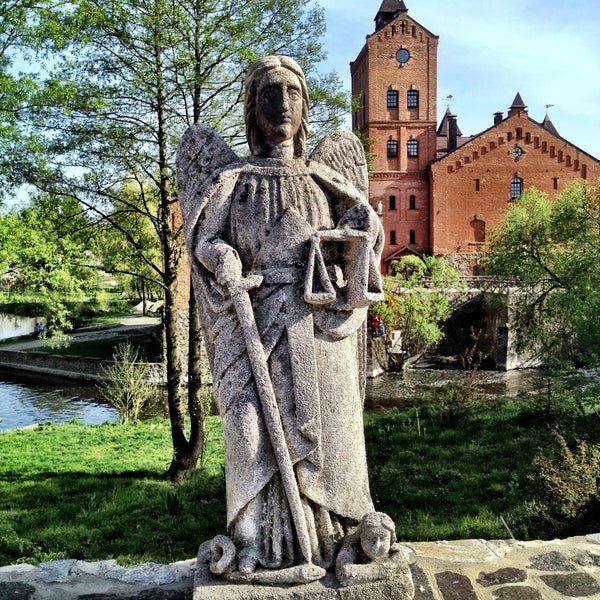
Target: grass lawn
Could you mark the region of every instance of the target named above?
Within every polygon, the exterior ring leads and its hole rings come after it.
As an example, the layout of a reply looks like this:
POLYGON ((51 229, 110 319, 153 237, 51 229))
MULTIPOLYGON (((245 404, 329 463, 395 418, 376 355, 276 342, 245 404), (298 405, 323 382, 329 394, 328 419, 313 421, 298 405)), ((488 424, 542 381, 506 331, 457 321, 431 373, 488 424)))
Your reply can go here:
MULTIPOLYGON (((156 419, 138 424, 89 426, 73 423, 60 426, 46 425, 34 430, 8 431, 0 435, 0 565, 21 562, 36 562, 69 557, 90 560, 116 558, 122 566, 148 561, 164 563, 194 557, 199 543, 225 531, 225 504, 222 466, 223 448, 219 418, 211 417, 207 420, 208 441, 205 453, 205 468, 186 484, 174 488, 164 477, 172 453, 168 420, 156 419)), ((510 537, 500 521, 502 516, 518 539, 543 537, 524 516, 533 491, 529 476, 535 468, 531 462, 540 449, 550 447, 552 437, 547 422, 518 402, 498 401, 480 406, 449 422, 447 413, 435 406, 366 413, 365 425, 372 494, 377 509, 388 513, 396 522, 398 537, 405 541, 510 537)), ((591 436, 599 418, 568 418, 569 435, 579 437, 591 436)))

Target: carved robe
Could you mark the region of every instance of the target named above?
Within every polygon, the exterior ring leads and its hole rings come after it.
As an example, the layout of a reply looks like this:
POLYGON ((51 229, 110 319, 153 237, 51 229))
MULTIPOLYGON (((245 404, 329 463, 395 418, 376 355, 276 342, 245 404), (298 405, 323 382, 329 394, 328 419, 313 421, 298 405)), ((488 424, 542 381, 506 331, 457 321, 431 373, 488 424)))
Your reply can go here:
POLYGON ((259 555, 259 563, 270 569, 293 565, 298 559, 294 528, 271 445, 240 326, 227 290, 216 281, 214 273, 226 253, 236 251, 241 261, 244 274, 262 274, 263 285, 250 292, 254 315, 263 346, 298 486, 311 532, 315 563, 328 567, 334 559, 335 545, 349 526, 374 510, 369 491, 363 429, 362 371, 359 366, 366 308, 342 310, 308 304, 304 298, 304 283, 311 236, 317 231, 335 229, 353 205, 365 207, 361 225, 373 246, 381 242, 381 223, 360 193, 342 175, 315 161, 250 158, 224 167, 198 192, 200 208, 186 224, 188 247, 192 250, 196 292, 213 375, 214 391, 222 420, 225 443, 225 462, 227 493, 227 519, 231 537, 239 547, 251 546, 259 555))

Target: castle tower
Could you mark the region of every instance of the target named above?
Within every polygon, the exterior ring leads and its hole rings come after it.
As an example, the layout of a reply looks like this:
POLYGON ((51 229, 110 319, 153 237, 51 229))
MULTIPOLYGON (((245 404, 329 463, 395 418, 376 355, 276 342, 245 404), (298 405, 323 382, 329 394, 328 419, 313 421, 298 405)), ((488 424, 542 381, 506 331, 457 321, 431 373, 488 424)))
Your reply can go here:
POLYGON ((371 142, 370 151, 375 155, 371 165, 370 202, 380 215, 386 232, 386 244, 384 248, 382 268, 384 273, 392 259, 408 253, 422 254, 429 251, 429 189, 428 166, 436 157, 437 37, 408 15, 408 10, 403 0, 384 0, 375 18, 375 32, 367 37, 365 45, 355 61, 351 63, 352 92, 359 105, 353 116, 353 127, 371 142))

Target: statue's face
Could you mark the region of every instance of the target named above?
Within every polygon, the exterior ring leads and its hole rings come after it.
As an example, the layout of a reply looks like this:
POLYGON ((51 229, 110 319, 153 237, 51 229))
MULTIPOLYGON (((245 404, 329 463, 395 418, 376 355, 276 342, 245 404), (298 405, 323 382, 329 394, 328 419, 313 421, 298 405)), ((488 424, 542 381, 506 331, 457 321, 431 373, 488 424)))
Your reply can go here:
POLYGON ((301 124, 303 103, 301 86, 298 77, 290 71, 281 67, 270 70, 265 74, 260 82, 257 95, 256 118, 258 127, 262 132, 266 139, 274 143, 280 143, 291 140, 297 132, 301 124))
POLYGON ((361 546, 366 556, 371 560, 376 561, 388 555, 390 550, 390 532, 382 526, 372 527, 363 528, 361 535, 361 546))

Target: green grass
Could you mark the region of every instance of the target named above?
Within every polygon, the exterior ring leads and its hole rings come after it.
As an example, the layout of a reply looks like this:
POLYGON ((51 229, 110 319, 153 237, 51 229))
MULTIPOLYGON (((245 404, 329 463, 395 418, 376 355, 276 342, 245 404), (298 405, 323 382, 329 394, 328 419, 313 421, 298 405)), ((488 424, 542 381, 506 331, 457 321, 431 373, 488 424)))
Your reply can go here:
POLYGON ((223 452, 219 420, 213 417, 207 420, 209 462, 206 468, 189 482, 175 488, 164 477, 172 453, 168 421, 157 420, 131 425, 86 426, 76 423, 58 426, 48 425, 29 431, 11 431, 0 434, 0 564, 53 560, 67 557, 94 560, 113 558, 126 565, 147 561, 168 562, 193 557, 200 542, 222 532, 225 528, 224 485, 220 461, 223 452))
MULTIPOLYGON (((89 426, 76 423, 59 426, 49 425, 33 430, 0 433, 0 563, 33 562, 70 557, 91 560, 114 558, 124 565, 150 561, 165 563, 194 557, 199 543, 225 531, 225 510, 222 441, 219 418, 211 417, 207 420, 208 436, 205 469, 184 485, 173 487, 164 477, 172 452, 168 420, 156 419, 138 424, 89 426)), ((501 523, 502 516, 518 539, 543 538, 526 517, 532 493, 533 456, 552 443, 548 423, 540 417, 539 406, 509 401, 482 404, 449 423, 443 410, 435 405, 365 414, 365 425, 372 494, 377 509, 388 513, 395 520, 399 539, 412 541, 468 538, 505 539, 510 536, 501 523)), ((571 438, 593 438, 599 419, 564 414, 571 438)))
POLYGON ((372 493, 377 508, 385 511, 395 520, 399 536, 403 539, 507 538, 507 533, 500 519, 501 514, 509 521, 527 499, 528 476, 531 472, 531 461, 540 447, 546 446, 550 436, 545 428, 533 430, 519 426, 520 412, 515 403, 498 403, 492 406, 481 408, 455 426, 444 425, 435 414, 429 414, 426 408, 421 409, 417 426, 416 410, 392 411, 381 414, 367 414, 366 431, 372 493))

